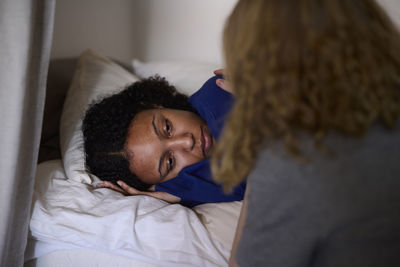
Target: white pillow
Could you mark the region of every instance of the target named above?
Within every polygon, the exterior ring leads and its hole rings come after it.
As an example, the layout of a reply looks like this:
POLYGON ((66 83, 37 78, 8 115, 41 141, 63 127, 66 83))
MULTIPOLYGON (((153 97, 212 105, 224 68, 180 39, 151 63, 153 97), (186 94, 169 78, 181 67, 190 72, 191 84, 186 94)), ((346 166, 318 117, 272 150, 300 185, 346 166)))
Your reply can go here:
POLYGON ((133 59, 132 64, 135 74, 142 78, 147 78, 151 76, 158 75, 165 78, 170 84, 175 86, 177 90, 189 96, 198 90, 210 77, 214 76, 213 71, 221 68, 221 66, 217 64, 203 62, 189 61, 184 61, 146 62, 142 62, 137 59, 133 59))
POLYGON ((89 50, 81 53, 77 66, 72 83, 67 94, 62 113, 60 124, 60 144, 62 157, 65 170, 67 177, 76 181, 87 183, 92 183, 96 178, 85 171, 85 159, 83 147, 83 135, 81 129, 83 116, 89 103, 101 96, 114 93, 123 89, 128 85, 139 80, 137 77, 112 61, 89 50))

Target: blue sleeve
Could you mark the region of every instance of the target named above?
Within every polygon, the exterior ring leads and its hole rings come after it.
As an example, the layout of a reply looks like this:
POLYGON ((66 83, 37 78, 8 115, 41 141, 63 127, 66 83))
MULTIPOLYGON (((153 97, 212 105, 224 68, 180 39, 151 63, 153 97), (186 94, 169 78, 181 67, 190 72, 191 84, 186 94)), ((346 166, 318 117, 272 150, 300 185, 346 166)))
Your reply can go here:
POLYGON ((205 84, 195 93, 189 98, 189 101, 193 107, 197 110, 201 117, 206 121, 211 133, 216 140, 218 140, 222 131, 227 115, 231 109, 234 103, 234 98, 232 94, 222 89, 216 85, 216 80, 219 78, 224 78, 221 76, 214 76, 205 82, 205 84))
POLYGON ((182 169, 176 178, 164 182, 156 186, 156 190, 170 193, 181 198, 180 203, 185 206, 190 207, 205 203, 229 202, 242 200, 244 196, 246 185, 246 180, 233 188, 232 192, 228 193, 224 192, 220 184, 214 181, 211 173, 209 159, 204 160, 188 166, 182 169))

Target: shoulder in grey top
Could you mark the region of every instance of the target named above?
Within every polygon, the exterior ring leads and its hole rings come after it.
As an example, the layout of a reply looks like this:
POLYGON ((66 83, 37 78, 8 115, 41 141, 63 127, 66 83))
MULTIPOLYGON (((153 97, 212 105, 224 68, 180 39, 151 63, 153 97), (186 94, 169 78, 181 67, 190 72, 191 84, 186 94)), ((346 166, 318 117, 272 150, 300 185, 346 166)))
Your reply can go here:
POLYGON ((250 187, 247 216, 236 258, 240 266, 321 266, 325 267, 364 266, 400 266, 400 121, 395 131, 388 131, 377 125, 373 127, 364 138, 358 139, 332 134, 326 137, 324 144, 334 152, 334 156, 325 156, 315 150, 312 139, 302 135, 302 147, 304 154, 311 157, 310 163, 304 164, 298 162, 286 154, 281 143, 261 151, 257 164, 247 180, 250 187))

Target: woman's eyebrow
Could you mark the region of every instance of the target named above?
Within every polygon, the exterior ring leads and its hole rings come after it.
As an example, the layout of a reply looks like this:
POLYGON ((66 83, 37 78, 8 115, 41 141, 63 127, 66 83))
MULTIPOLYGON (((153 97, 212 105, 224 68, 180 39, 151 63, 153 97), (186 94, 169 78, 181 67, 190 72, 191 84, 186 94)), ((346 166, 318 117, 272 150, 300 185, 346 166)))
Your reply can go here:
MULTIPOLYGON (((163 153, 160 158, 159 161, 158 167, 158 171, 160 175, 160 181, 167 175, 162 175, 162 168, 164 160, 166 155, 166 153, 163 153)), ((155 113, 153 116, 152 123, 153 129, 155 133, 159 140, 161 140, 161 136, 155 123, 155 113)))

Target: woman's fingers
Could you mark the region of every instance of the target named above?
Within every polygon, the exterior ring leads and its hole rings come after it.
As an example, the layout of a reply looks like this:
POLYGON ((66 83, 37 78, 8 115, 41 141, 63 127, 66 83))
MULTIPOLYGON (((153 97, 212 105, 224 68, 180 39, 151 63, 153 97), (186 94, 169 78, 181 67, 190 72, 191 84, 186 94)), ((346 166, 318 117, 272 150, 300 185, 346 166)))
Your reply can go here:
MULTIPOLYGON (((216 80, 216 84, 222 89, 228 92, 233 94, 233 91, 228 81, 224 79, 220 78, 216 80)), ((214 74, 217 75, 224 75, 224 69, 216 69, 218 70, 214 70, 214 74)))
POLYGON ((217 85, 222 89, 228 92, 233 94, 232 88, 231 87, 228 81, 224 79, 217 79, 216 82, 217 85))
POLYGON ((128 193, 131 195, 144 195, 153 197, 158 199, 163 200, 170 203, 178 203, 180 200, 180 198, 168 193, 164 192, 156 191, 152 192, 144 191, 140 191, 134 188, 129 186, 125 183, 122 181, 118 181, 117 183, 128 193))
POLYGON ((112 183, 108 181, 104 181, 100 183, 97 185, 104 188, 108 188, 121 193, 125 195, 126 193, 123 189, 112 183))
POLYGON ((218 70, 214 70, 214 74, 217 75, 223 75, 224 69, 216 69, 218 70))
POLYGON ((111 189, 115 191, 119 192, 125 195, 137 195, 141 194, 141 191, 129 186, 125 183, 123 181, 119 181, 117 182, 119 186, 118 186, 111 182, 107 181, 104 181, 100 183, 99 182, 98 186, 111 189))
POLYGON ((111 189, 119 192, 125 195, 144 195, 153 197, 170 203, 178 203, 180 202, 180 198, 168 193, 159 191, 149 192, 145 191, 141 191, 129 186, 124 182, 120 180, 121 181, 117 181, 117 184, 121 187, 119 187, 112 183, 108 181, 104 181, 98 184, 98 186, 111 189))
POLYGON ((138 190, 128 185, 124 182, 120 180, 116 182, 118 183, 118 185, 127 193, 130 195, 139 195, 145 193, 143 192, 138 190))

